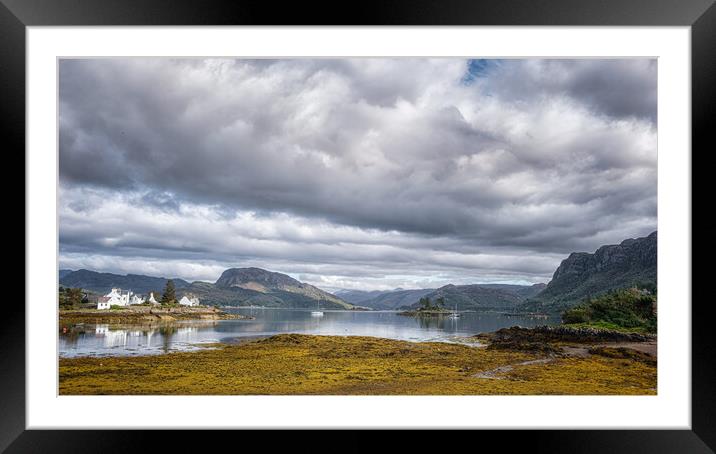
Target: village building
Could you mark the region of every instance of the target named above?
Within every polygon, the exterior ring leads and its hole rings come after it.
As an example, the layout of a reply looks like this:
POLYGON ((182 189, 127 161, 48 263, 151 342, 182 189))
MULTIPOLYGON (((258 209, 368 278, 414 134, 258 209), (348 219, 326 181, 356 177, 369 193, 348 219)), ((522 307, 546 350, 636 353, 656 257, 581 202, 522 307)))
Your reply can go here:
POLYGON ((144 303, 144 299, 141 295, 133 294, 130 297, 129 304, 132 305, 142 304, 144 303))
POLYGON ((140 295, 134 294, 131 290, 124 293, 118 288, 112 288, 111 292, 103 296, 98 298, 97 310, 109 309, 113 306, 119 306, 124 307, 124 306, 140 304, 144 302, 144 300, 140 295))
POLYGON ((148 301, 151 304, 156 305, 160 303, 154 298, 153 292, 150 292, 150 295, 148 301))
POLYGON ((110 309, 111 305, 110 304, 110 298, 105 296, 102 296, 98 298, 97 307, 97 309, 100 310, 110 309))
POLYGON ((179 302, 180 305, 187 306, 197 306, 201 303, 200 302, 198 298, 192 295, 184 295, 179 302))

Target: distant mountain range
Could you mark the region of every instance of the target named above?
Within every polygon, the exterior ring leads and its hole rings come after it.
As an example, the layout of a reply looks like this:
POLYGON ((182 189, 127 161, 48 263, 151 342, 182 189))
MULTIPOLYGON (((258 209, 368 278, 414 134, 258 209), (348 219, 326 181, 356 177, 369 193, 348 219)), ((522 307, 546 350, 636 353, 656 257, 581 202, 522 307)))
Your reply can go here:
POLYGON ((608 245, 598 248, 595 253, 577 252, 571 254, 560 264, 548 285, 539 293, 518 307, 518 310, 540 312, 559 312, 576 304, 589 297, 595 297, 610 291, 634 286, 655 287, 657 280, 657 231, 645 237, 625 240, 617 245, 608 245))
POLYGON ((399 289, 384 291, 339 290, 335 294, 350 303, 378 310, 390 310, 416 308, 421 297, 429 297, 433 303, 440 297, 444 298, 447 308, 457 307, 458 310, 505 309, 512 309, 530 297, 535 295, 544 288, 547 284, 538 284, 525 286, 519 285, 498 284, 454 285, 450 284, 436 289, 415 289, 411 290, 399 289))
MULTIPOLYGON (((173 279, 179 297, 189 293, 198 296, 205 305, 254 306, 297 308, 355 309, 362 307, 379 310, 391 310, 417 307, 421 297, 428 297, 434 302, 442 296, 448 309, 469 310, 506 310, 518 312, 559 312, 575 305, 587 297, 595 297, 611 290, 639 285, 643 287, 656 286, 657 270, 657 231, 646 237, 626 240, 617 245, 601 246, 595 253, 577 252, 570 254, 559 266, 548 284, 520 285, 493 284, 457 285, 450 284, 436 289, 400 289, 382 291, 339 290, 332 294, 283 274, 256 268, 233 268, 225 270, 215 283, 197 281, 192 283, 179 279, 173 279)), ((168 278, 130 274, 125 276, 109 273, 100 273, 83 269, 76 271, 63 269, 59 271, 60 286, 77 287, 99 293, 107 293, 113 286, 143 294, 153 291, 161 295, 168 278)))
MULTIPOLYGON (((457 285, 450 284, 439 288, 425 295, 434 303, 439 298, 444 298, 447 308, 461 310, 512 310, 527 299, 539 293, 547 285, 543 284, 526 285, 491 284, 457 285)), ((415 302, 409 307, 414 308, 418 307, 419 303, 415 302)))
POLYGON ((424 296, 434 291, 436 289, 416 289, 408 290, 399 288, 394 290, 380 291, 372 291, 350 290, 342 289, 335 292, 336 296, 352 304, 370 308, 376 310, 394 310, 404 306, 408 306, 414 303, 424 296))
MULTIPOLYGON (((125 290, 131 290, 136 293, 142 294, 146 294, 150 292, 162 292, 167 282, 167 278, 133 274, 121 275, 110 273, 101 273, 84 269, 75 271, 67 270, 61 270, 59 274, 60 277, 59 282, 61 286, 68 287, 77 287, 94 292, 103 294, 108 292, 113 288, 121 288, 125 290)), ((189 287, 190 283, 181 279, 175 278, 173 281, 177 290, 189 287)))

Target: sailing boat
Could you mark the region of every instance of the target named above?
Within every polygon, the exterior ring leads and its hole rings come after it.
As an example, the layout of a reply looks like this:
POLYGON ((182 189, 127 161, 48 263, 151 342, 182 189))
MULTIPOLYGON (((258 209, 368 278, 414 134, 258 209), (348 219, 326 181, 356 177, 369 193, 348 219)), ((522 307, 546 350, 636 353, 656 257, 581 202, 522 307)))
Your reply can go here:
POLYGON ((320 300, 318 300, 317 303, 317 310, 311 312, 311 316, 320 317, 321 317, 325 314, 321 311, 320 310, 320 300))
POLYGON ((454 308, 454 309, 452 313, 447 317, 452 318, 459 318, 460 316, 460 315, 457 311, 457 307, 456 302, 454 308))

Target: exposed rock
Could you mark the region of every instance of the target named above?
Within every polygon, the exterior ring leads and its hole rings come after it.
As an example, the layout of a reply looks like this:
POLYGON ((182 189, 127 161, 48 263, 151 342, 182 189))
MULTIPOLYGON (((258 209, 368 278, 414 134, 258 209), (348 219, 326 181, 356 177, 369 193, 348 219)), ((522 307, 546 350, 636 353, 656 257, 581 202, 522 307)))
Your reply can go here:
POLYGON ((560 325, 556 326, 539 326, 531 329, 519 327, 503 328, 493 333, 481 334, 475 337, 486 339, 495 345, 504 344, 543 344, 551 342, 574 342, 581 343, 604 342, 650 342, 656 339, 656 335, 633 333, 627 333, 618 331, 585 327, 572 327, 560 325))

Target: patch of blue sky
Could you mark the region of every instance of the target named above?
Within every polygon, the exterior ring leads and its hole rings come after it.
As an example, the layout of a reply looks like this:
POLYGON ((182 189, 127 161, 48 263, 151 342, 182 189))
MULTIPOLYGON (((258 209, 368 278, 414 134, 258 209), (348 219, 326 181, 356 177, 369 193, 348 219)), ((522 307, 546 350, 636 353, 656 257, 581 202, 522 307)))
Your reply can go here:
POLYGON ((502 60, 500 59, 469 59, 467 63, 466 71, 461 81, 464 85, 471 85, 479 78, 487 77, 493 69, 501 64, 502 60))

